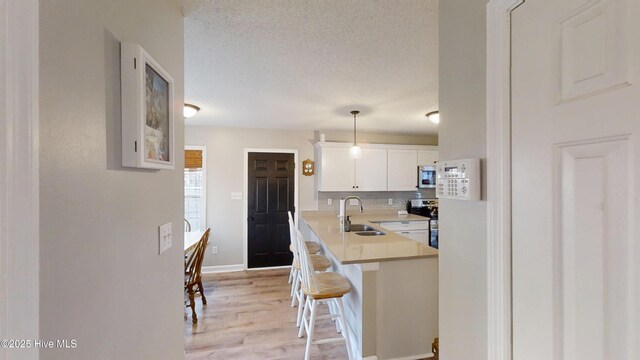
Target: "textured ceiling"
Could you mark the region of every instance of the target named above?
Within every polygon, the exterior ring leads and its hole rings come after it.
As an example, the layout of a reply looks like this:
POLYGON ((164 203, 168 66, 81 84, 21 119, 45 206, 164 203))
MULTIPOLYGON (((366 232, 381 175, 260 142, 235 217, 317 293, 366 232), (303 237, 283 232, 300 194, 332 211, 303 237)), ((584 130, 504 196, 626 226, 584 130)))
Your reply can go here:
POLYGON ((438 108, 438 0, 184 0, 185 26, 185 100, 203 108, 198 115, 186 121, 187 125, 308 130, 331 130, 352 129, 352 109, 361 110, 357 126, 361 131, 434 134, 438 128, 426 120, 425 114, 438 108))

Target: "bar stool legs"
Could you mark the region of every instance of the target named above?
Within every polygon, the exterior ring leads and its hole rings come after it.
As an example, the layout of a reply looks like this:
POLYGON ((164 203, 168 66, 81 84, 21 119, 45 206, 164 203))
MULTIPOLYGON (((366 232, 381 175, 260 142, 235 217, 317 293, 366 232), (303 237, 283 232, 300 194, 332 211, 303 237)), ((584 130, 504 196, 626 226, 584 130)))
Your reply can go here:
POLYGON ((343 301, 342 297, 318 300, 307 297, 304 306, 301 323, 297 337, 302 337, 306 331, 307 337, 305 352, 305 360, 309 360, 311 346, 314 342, 313 338, 316 319, 329 318, 336 320, 336 329, 339 327, 342 338, 322 339, 315 343, 325 343, 343 340, 345 341, 349 360, 354 359, 349 329, 346 319, 346 314, 344 310, 343 301), (329 304, 334 304, 338 311, 336 314, 332 313, 322 316, 317 316, 317 307, 322 302, 326 302, 329 304))
POLYGON ((355 355, 353 354, 349 328, 346 322, 346 315, 344 309, 343 302, 343 298, 339 298, 334 301, 338 304, 337 305, 340 317, 336 321, 336 326, 338 326, 338 321, 340 324, 341 331, 345 339, 348 355, 349 359, 354 359, 355 355))

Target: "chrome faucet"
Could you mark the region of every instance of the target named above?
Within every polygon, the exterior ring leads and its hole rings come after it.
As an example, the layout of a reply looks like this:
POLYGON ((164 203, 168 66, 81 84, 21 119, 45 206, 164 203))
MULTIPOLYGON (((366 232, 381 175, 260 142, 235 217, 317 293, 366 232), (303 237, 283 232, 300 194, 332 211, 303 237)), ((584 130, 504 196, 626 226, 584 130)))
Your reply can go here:
MULTIPOLYGON (((347 201, 351 199, 357 199, 360 205, 360 213, 363 213, 363 209, 362 200, 357 196, 347 196, 346 198, 342 199, 340 199, 339 216, 340 224, 342 229, 345 230, 348 226, 346 221, 344 221, 348 218, 346 215, 346 211, 347 201)), ((350 221, 349 224, 350 226, 350 221)))

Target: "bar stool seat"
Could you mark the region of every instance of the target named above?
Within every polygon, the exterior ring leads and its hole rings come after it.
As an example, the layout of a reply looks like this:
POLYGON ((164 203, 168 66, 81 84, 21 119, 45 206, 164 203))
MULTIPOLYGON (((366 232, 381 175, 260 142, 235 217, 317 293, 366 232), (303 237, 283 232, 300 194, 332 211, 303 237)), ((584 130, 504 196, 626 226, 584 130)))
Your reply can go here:
POLYGON ((351 286, 348 280, 339 274, 332 272, 316 273, 317 289, 307 289, 303 283, 302 289, 306 296, 319 300, 320 299, 338 298, 350 292, 351 286))
MULTIPOLYGON (((326 271, 332 265, 330 259, 323 255, 310 255, 310 258, 314 268, 317 271, 326 271)), ((294 258, 293 262, 293 266, 295 270, 300 270, 300 264, 297 258, 294 258)))
MULTIPOLYGON (((311 241, 305 241, 305 243, 310 254, 316 254, 320 251, 321 247, 317 242, 311 241)), ((293 246, 291 245, 290 244, 289 249, 292 253, 293 251, 293 246)))

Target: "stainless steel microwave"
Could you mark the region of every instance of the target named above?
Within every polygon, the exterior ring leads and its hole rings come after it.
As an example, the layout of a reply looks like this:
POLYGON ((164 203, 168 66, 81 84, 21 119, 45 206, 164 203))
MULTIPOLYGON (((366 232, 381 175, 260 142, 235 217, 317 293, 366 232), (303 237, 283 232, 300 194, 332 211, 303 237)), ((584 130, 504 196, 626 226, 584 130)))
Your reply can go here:
POLYGON ((422 165, 418 167, 417 175, 418 179, 418 183, 417 188, 436 188, 436 167, 433 165, 422 165))

